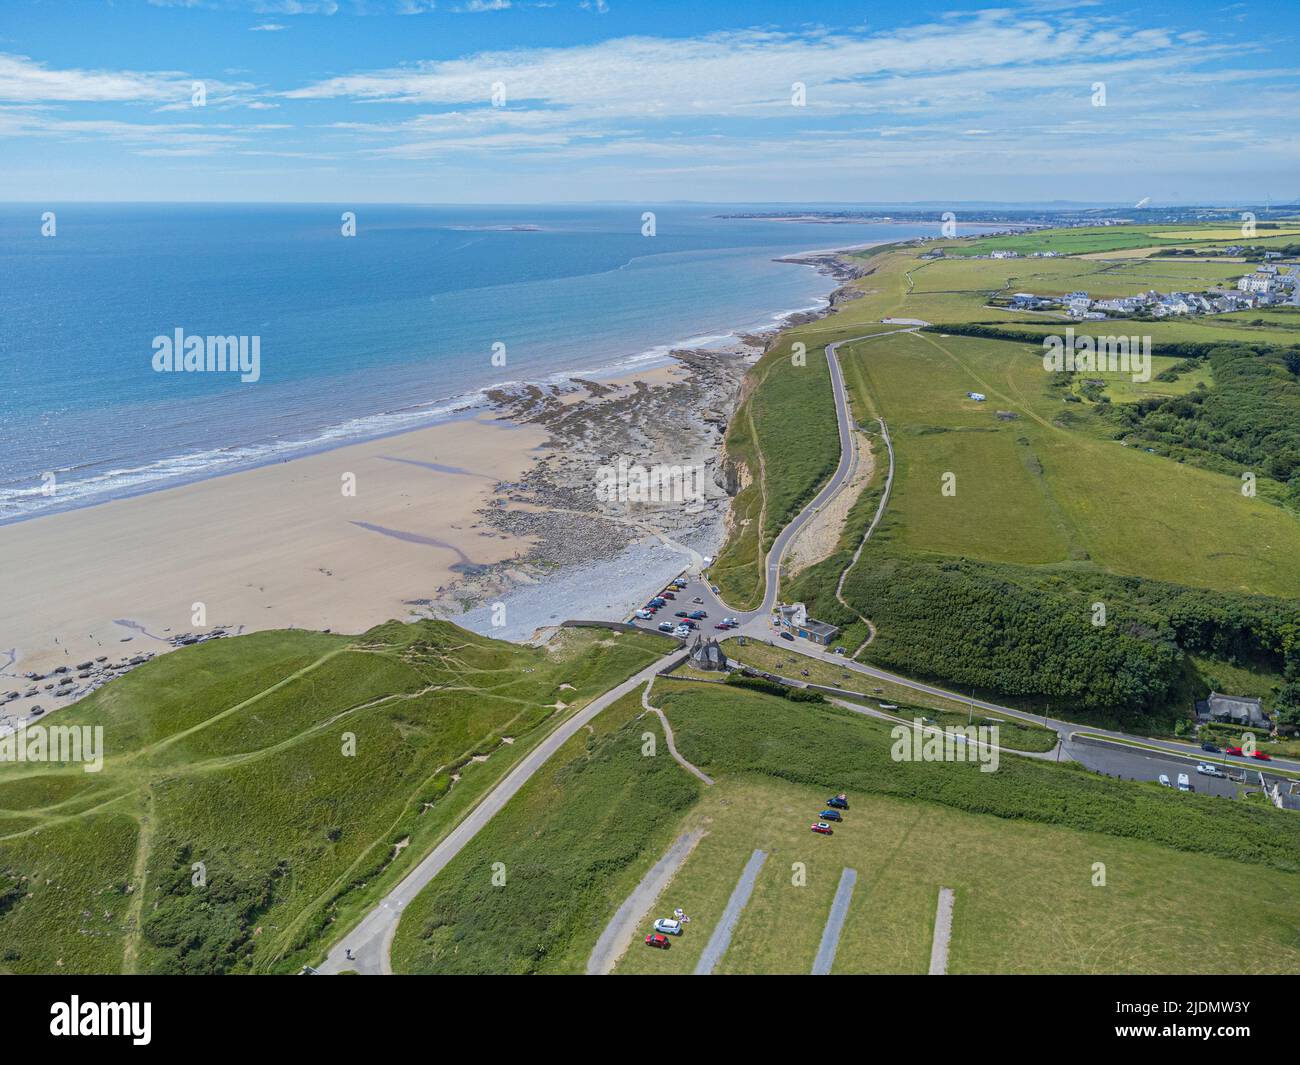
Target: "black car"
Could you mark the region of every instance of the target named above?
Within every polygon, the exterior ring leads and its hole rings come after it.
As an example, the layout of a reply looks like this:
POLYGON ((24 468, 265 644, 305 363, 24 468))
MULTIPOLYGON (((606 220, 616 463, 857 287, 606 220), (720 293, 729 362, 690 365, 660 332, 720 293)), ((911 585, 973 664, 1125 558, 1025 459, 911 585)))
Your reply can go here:
POLYGON ((1220 748, 1214 744, 1209 742, 1203 742, 1201 745, 1201 749, 1208 752, 1220 753, 1220 748))
POLYGON ((827 800, 826 805, 832 808, 844 810, 849 808, 849 804, 846 796, 842 793, 827 800))

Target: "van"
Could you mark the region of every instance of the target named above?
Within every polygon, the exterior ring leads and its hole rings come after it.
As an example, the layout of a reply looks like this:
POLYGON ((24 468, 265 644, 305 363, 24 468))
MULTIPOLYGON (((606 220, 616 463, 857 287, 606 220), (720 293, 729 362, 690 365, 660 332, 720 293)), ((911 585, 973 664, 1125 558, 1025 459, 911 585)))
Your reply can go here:
POLYGON ((1184 773, 1179 773, 1177 779, 1177 786, 1179 791, 1191 791, 1191 788, 1188 774, 1184 773))

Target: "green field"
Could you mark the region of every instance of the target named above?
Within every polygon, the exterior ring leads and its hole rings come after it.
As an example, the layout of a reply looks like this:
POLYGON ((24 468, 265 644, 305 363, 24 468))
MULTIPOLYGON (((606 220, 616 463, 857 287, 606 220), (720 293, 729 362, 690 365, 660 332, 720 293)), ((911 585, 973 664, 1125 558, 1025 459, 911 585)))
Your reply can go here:
POLYGON ((718 974, 809 973, 843 867, 858 871, 833 973, 926 973, 939 887, 955 889, 949 973, 1289 973, 1300 964, 1300 939, 1293 911, 1300 895, 1298 874, 1246 868, 1228 861, 1172 852, 1150 844, 1093 833, 1008 821, 883 798, 851 796, 851 809, 829 838, 808 831, 829 790, 743 776, 712 789, 681 827, 707 826, 707 834, 670 885, 655 912, 666 916, 679 906, 693 919, 668 952, 635 945, 615 972, 633 974, 690 973, 750 853, 757 847, 769 854, 718 974), (1105 865, 1106 886, 1092 887, 1094 863, 1105 865), (794 863, 806 868, 806 882, 796 887, 794 863))
POLYGON ((642 712, 639 689, 601 713, 586 732, 574 736, 405 911, 393 947, 393 965, 396 972, 463 974, 582 973, 599 929, 669 843, 682 813, 696 802, 702 785, 669 758, 658 721, 652 716, 638 720, 642 712), (656 739, 655 757, 643 755, 646 732, 656 739))
POLYGON ((442 622, 389 623, 359 637, 303 632, 266 632, 185 648, 152 661, 58 714, 58 725, 102 725, 107 756, 102 772, 89 775, 79 766, 0 763, 0 972, 290 972, 363 912, 563 715, 559 702, 575 710, 653 660, 668 643, 655 635, 566 630, 544 649, 491 641, 442 622))
POLYGON ((1056 251, 1065 256, 1130 249, 1167 246, 1212 248, 1239 245, 1261 245, 1295 240, 1300 231, 1294 224, 1278 223, 1275 229, 1258 226, 1254 237, 1244 237, 1240 227, 1226 222, 1198 225, 1189 224, 1101 226, 1040 230, 1009 236, 978 238, 951 248, 949 254, 985 255, 995 250, 1013 250, 1025 255, 1035 251, 1056 251))
POLYGON ((880 680, 749 638, 743 648, 734 637, 724 642, 723 647, 729 659, 760 671, 857 693, 863 697, 862 704, 878 710, 882 702, 897 708, 886 712, 902 721, 922 717, 941 726, 974 723, 997 723, 1000 730, 999 745, 1013 750, 1037 752, 1052 750, 1058 738, 1053 730, 1009 717, 988 718, 983 711, 976 712, 961 700, 932 696, 890 681, 880 680))
MULTIPOLYGON (((870 272, 854 284, 863 296, 841 304, 836 314, 790 332, 810 345, 890 328, 880 320, 889 316, 937 323, 933 329, 841 346, 840 361, 858 422, 886 418, 898 466, 886 515, 839 601, 834 589, 876 508, 880 472, 843 527, 838 549, 829 559, 783 580, 782 601, 804 600, 816 616, 842 626, 842 641, 853 651, 868 637, 867 616, 882 636, 862 657, 1015 704, 1048 701, 1066 717, 1169 729, 1205 691, 1215 663, 1261 669, 1270 701, 1278 699, 1287 651, 1279 640, 1247 645, 1227 633, 1232 606, 1215 606, 1220 634, 1184 646, 1194 662, 1157 648, 1140 664, 1105 647, 1091 674, 1133 678, 1157 663, 1168 672, 1119 691, 1093 691, 1055 681, 1036 630, 1045 624, 1063 639, 1094 602, 1086 588, 1106 575, 1108 602, 1161 644, 1175 617, 1147 612, 1144 580, 1229 595, 1279 597, 1279 619, 1289 617, 1300 594, 1298 486, 1285 483, 1300 460, 1293 454, 1295 387, 1287 345, 1300 348, 1300 318, 1274 312, 1262 325, 1247 316, 1071 323, 1076 335, 1149 334, 1154 349, 1151 381, 1134 381, 1131 374, 1097 371, 1055 374, 1043 368, 1043 336, 1064 330, 1062 319, 989 306, 991 296, 1019 291, 1058 293, 1081 288, 1097 296, 1225 283, 1253 266, 1221 261, 1121 258, 920 261, 916 247, 874 249, 860 258, 870 272), (942 614, 943 605, 869 579, 888 567, 887 559, 924 560, 934 567, 985 565, 988 577, 932 591, 969 599, 994 593, 999 579, 1054 589, 1052 597, 999 613, 994 602, 970 611, 970 624, 907 660, 880 656, 917 636, 917 626, 942 614), (972 323, 1025 335, 1025 343, 952 332, 972 323), (1221 341, 1258 354, 1234 361, 1204 354, 1221 341), (1257 495, 1242 494, 1242 470, 1257 473, 1257 495), (1001 679, 981 667, 1003 648, 1001 679), (1157 405, 1185 401, 1192 405, 1149 414, 1157 405)), ((1052 238, 1085 248, 1124 237, 1109 226, 1096 231, 1053 231, 1052 238)), ((749 402, 777 408, 788 402, 785 392, 755 380, 749 402)), ((809 479, 799 497, 809 499, 820 483, 809 479)), ((954 241, 949 249, 976 247, 979 242, 954 241)))
POLYGON ((967 764, 894 762, 888 725, 840 708, 791 702, 734 687, 661 679, 654 685, 683 755, 716 779, 705 788, 666 755, 657 721, 641 717, 639 692, 620 700, 565 746, 407 909, 393 948, 397 971, 446 974, 582 972, 597 937, 646 872, 680 834, 700 828, 705 835, 648 915, 615 973, 689 973, 754 848, 770 853, 719 973, 808 972, 842 867, 857 868, 859 876, 837 958, 837 972, 925 972, 938 887, 954 887, 957 897, 951 972, 1287 972, 1300 963, 1295 908, 1300 899, 1300 818, 1268 807, 1099 777, 1075 766, 1004 756, 997 771, 988 775, 967 764), (667 916, 679 906, 693 919, 668 951, 649 950, 639 940, 655 916, 667 916), (853 806, 831 838, 815 837, 807 828, 830 793, 847 788, 853 806), (1106 866, 1106 887, 1091 886, 1096 862, 1106 866), (807 870, 803 886, 791 882, 796 861, 807 870), (656 738, 655 756, 644 754, 646 732, 656 738))

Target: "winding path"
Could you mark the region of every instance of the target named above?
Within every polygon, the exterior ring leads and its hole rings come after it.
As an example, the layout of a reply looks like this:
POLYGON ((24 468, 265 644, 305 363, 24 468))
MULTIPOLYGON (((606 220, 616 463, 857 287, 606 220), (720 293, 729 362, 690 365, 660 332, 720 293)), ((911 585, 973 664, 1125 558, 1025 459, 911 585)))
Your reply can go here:
POLYGON ((659 708, 652 706, 648 701, 650 689, 653 684, 653 676, 642 693, 642 704, 646 711, 655 714, 660 721, 663 728, 668 749, 672 757, 678 764, 698 778, 706 785, 712 786, 714 781, 701 770, 688 761, 679 752, 675 745, 674 734, 665 713, 659 708))

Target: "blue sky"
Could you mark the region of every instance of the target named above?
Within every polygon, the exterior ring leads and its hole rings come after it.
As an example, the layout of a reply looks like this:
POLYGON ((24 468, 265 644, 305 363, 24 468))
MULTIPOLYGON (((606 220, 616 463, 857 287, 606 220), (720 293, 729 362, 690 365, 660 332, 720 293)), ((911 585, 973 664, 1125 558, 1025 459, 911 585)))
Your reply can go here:
POLYGON ((716 201, 749 202, 1049 201, 1275 202, 1300 199, 1300 48, 1282 5, 1208 3, 967 5, 599 0, 255 0, 0 0, 0 201, 143 200, 382 202, 716 201), (206 105, 193 106, 193 82, 205 84, 206 105))

